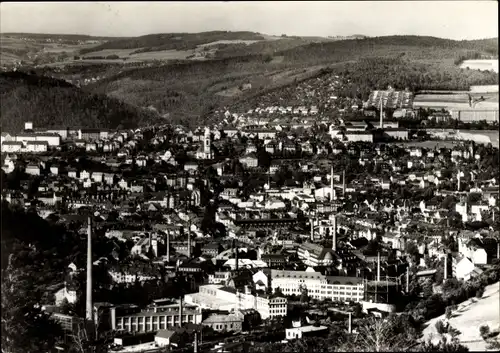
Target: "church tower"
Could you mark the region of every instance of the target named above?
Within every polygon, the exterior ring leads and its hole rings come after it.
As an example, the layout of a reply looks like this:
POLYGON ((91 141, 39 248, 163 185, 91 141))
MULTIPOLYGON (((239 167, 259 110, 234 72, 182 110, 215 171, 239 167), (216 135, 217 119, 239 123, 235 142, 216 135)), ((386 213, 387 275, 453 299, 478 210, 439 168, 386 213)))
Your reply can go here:
POLYGON ((210 146, 212 145, 210 128, 208 127, 205 128, 203 147, 204 157, 204 159, 213 159, 212 147, 210 146))

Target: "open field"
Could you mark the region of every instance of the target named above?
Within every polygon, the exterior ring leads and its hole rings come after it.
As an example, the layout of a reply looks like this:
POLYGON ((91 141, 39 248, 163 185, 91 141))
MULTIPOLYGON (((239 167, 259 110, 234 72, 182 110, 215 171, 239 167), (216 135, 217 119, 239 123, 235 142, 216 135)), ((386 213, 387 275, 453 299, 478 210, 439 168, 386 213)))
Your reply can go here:
POLYGON ((138 61, 159 60, 185 60, 188 56, 193 54, 193 51, 189 50, 164 50, 162 51, 154 51, 134 54, 128 55, 129 59, 126 61, 138 61))
POLYGON ((216 45, 223 44, 250 44, 255 43, 260 41, 258 40, 218 40, 220 41, 216 41, 208 43, 201 44, 196 47, 198 48, 202 48, 216 45))
POLYGON ((121 58, 126 57, 127 57, 133 52, 138 49, 103 49, 103 50, 92 52, 82 55, 81 56, 82 58, 89 57, 95 57, 99 56, 106 57, 112 55, 116 55, 121 58))
MULTIPOLYGON (((417 94, 414 99, 414 101, 419 102, 433 102, 456 103, 468 103, 469 97, 467 93, 459 93, 455 94, 417 94)), ((490 92, 488 93, 470 93, 473 99, 477 99, 483 97, 489 102, 499 102, 499 94, 494 92, 490 92)))
POLYGON ((462 68, 468 68, 472 70, 489 70, 493 71, 497 73, 499 72, 499 63, 498 59, 495 59, 491 60, 466 60, 459 66, 462 68))
MULTIPOLYGON (((449 321, 451 326, 462 332, 458 337, 460 341, 472 351, 482 351, 486 350, 487 345, 481 337, 479 331, 481 325, 487 324, 491 330, 500 329, 500 295, 499 297, 500 282, 486 287, 485 293, 481 299, 471 299, 458 305, 458 310, 449 321)), ((430 320, 427 327, 423 331, 423 339, 430 339, 434 341, 439 340, 435 325, 438 320, 444 320, 446 315, 441 315, 440 317, 430 320)))

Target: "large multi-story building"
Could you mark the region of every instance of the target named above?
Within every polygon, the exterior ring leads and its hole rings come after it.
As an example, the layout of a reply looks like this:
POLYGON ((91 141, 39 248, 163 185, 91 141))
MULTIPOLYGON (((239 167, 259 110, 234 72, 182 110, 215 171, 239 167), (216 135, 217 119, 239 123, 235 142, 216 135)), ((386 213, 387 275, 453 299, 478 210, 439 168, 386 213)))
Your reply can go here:
POLYGON ((260 271, 253 275, 253 279, 255 283, 262 282, 266 288, 270 287, 275 292, 278 288, 285 295, 301 295, 305 289, 308 295, 313 299, 322 300, 329 299, 333 301, 347 302, 346 301, 360 302, 364 296, 363 279, 356 277, 332 276, 327 276, 309 269, 305 271, 267 270, 260 271))
POLYGON ((380 107, 381 100, 384 108, 389 108, 411 108, 413 101, 413 93, 408 91, 397 91, 391 88, 382 92, 377 90, 372 92, 371 93, 367 102, 367 107, 380 107))
POLYGON ((159 305, 154 304, 144 310, 140 310, 137 306, 121 307, 117 307, 111 308, 111 328, 114 330, 122 330, 128 332, 149 332, 161 330, 180 325, 180 317, 182 317, 182 323, 188 323, 201 324, 202 320, 202 313, 200 308, 196 306, 187 304, 180 302, 179 304, 159 305))
POLYGON ((322 246, 316 244, 310 243, 304 243, 297 249, 297 254, 299 258, 305 265, 310 266, 328 266, 334 264, 336 258, 335 253, 332 248, 326 248, 322 246))
POLYGON ((270 317, 286 316, 287 312, 287 299, 283 297, 274 297, 259 293, 254 293, 247 285, 242 293, 234 288, 221 285, 210 285, 200 286, 199 293, 186 294, 185 299, 186 303, 196 304, 205 309, 221 310, 242 309, 253 309, 260 313, 261 319, 266 319, 270 317))

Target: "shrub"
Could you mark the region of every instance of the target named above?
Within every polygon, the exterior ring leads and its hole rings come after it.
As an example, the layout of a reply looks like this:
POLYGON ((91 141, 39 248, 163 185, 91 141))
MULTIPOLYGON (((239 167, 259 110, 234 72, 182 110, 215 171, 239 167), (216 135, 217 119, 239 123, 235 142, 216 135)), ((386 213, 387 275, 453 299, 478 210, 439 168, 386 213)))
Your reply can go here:
POLYGON ((442 320, 438 320, 435 325, 436 331, 437 329, 438 334, 444 334, 448 332, 448 328, 447 325, 444 324, 442 320))
POLYGON ((484 293, 484 288, 480 287, 482 288, 479 288, 476 292, 476 298, 482 298, 482 297, 484 293))
POLYGON ((446 311, 445 314, 447 319, 450 319, 452 317, 453 311, 451 306, 447 306, 449 307, 446 307, 446 311))
POLYGON ((482 325, 479 327, 479 331, 482 338, 486 340, 487 339, 490 332, 490 329, 488 325, 482 325))

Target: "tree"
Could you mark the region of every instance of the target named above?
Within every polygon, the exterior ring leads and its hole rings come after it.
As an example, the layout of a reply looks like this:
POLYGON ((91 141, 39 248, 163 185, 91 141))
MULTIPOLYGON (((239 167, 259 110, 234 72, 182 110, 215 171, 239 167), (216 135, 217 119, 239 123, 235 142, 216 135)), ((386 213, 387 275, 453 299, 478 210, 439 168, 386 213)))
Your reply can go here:
POLYGON ((487 339, 490 333, 490 329, 488 325, 482 325, 479 327, 479 331, 481 336, 485 341, 487 339))
POLYGON ((1 300, 2 336, 1 340, 2 344, 2 349, 11 353, 38 352, 44 352, 53 349, 58 340, 62 338, 63 334, 61 326, 50 318, 50 315, 42 310, 39 304, 39 292, 33 288, 34 280, 30 274, 20 273, 12 268, 2 273, 2 296, 1 300))

